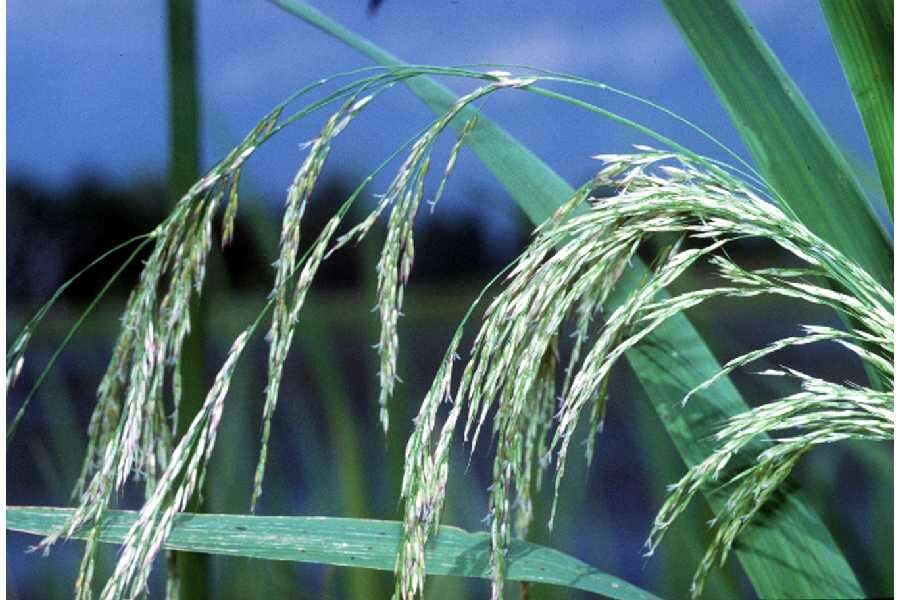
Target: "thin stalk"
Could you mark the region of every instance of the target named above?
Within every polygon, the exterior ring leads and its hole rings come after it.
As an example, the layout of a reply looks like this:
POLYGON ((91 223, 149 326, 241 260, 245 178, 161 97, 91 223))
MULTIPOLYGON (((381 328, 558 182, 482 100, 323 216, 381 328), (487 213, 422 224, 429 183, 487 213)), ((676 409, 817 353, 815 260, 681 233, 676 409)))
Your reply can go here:
MULTIPOLYGON (((168 0, 168 45, 170 96, 170 135, 169 194, 173 206, 200 176, 199 108, 195 40, 195 9, 193 0, 168 0)), ((206 374, 204 350, 205 311, 201 303, 194 302, 191 307, 192 331, 185 340, 182 362, 180 366, 183 390, 182 404, 179 411, 182 416, 175 435, 180 438, 202 406, 206 392, 206 374)), ((209 559, 205 554, 178 552, 169 555, 169 582, 175 586, 171 589, 177 598, 209 598, 209 559)), ((195 512, 202 512, 202 488, 189 508, 195 512)))
MULTIPOLYGON (((10 373, 19 369, 15 364, 22 356, 34 330, 65 291, 70 286, 84 274, 113 254, 142 239, 154 236, 153 232, 149 233, 138 235, 115 246, 95 259, 60 286, 51 297, 34 315, 21 330, 7 351, 7 368, 10 373)), ((14 381, 7 381, 7 390, 11 387, 14 381)))
MULTIPOLYGON (((102 299, 111 286, 132 261, 151 240, 151 237, 145 237, 144 241, 139 245, 117 270, 91 302, 79 318, 68 331, 65 337, 53 354, 32 388, 29 392, 15 416, 7 431, 6 441, 9 446, 29 405, 37 391, 41 386, 60 355, 78 330, 102 299)), ((116 247, 106 254, 110 253, 135 240, 130 240, 124 244, 116 247)), ((82 273, 87 270, 87 268, 67 282, 66 286, 82 273)), ((56 299, 56 294, 46 307, 56 299)))

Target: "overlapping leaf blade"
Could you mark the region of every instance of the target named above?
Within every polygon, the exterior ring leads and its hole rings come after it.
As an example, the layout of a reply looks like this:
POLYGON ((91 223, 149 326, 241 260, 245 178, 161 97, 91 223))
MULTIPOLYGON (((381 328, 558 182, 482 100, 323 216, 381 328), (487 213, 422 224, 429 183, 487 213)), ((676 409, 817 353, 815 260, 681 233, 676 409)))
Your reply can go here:
POLYGON ((793 212, 812 231, 854 260, 885 286, 891 287, 893 269, 891 243, 874 214, 851 168, 817 118, 799 90, 749 21, 732 0, 664 0, 664 4, 683 33, 762 174, 779 195, 784 208, 793 212))
MULTIPOLYGON (((679 407, 684 394, 719 369, 719 364, 686 317, 679 315, 672 318, 627 357, 685 463, 691 467, 707 456, 712 449, 711 434, 729 417, 749 409, 727 378, 694 397, 686 408, 679 407)), ((862 591, 853 573, 824 524, 797 492, 791 492, 764 518, 749 526, 736 552, 758 595, 764 597, 860 597, 862 591)), ((572 188, 544 163, 507 133, 482 115, 467 144, 536 224, 544 220, 573 193, 572 188)), ((295 0, 273 0, 275 4, 361 52, 381 65, 400 65, 398 59, 308 6, 295 0)), ((452 92, 430 79, 418 77, 407 82, 408 87, 435 112, 443 114, 456 99, 452 92)), ((646 272, 646 267, 638 262, 625 279, 623 288, 631 288, 646 272)), ((721 508, 721 498, 707 497, 715 511, 721 508)), ((762 449, 766 442, 761 438, 753 453, 762 449)), ((743 461, 753 460, 749 454, 743 461)))

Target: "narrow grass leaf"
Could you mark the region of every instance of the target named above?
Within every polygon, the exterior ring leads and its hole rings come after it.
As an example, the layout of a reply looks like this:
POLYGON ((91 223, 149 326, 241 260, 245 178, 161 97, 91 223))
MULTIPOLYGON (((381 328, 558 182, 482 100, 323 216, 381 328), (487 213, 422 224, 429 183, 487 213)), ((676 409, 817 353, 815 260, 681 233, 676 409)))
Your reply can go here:
MULTIPOLYGON (((166 549, 261 559, 313 563, 392 571, 403 525, 396 521, 318 517, 269 517, 234 515, 206 515, 180 514, 175 517, 171 534, 165 543, 166 549)), ((590 592, 620 600, 653 600, 656 596, 561 552, 527 542, 515 541, 510 553, 507 579, 557 585, 590 592)), ((471 533, 455 527, 442 526, 439 534, 428 548, 428 573, 436 575, 489 578, 490 537, 483 533, 471 533)), ((71 517, 72 509, 48 507, 8 507, 6 513, 7 529, 44 536, 58 529, 71 517)), ((116 511, 106 513, 100 531, 100 542, 120 544, 137 518, 136 511, 116 511)), ((90 530, 79 530, 73 537, 83 539, 90 530)))
POLYGON ((888 0, 821 0, 820 3, 845 74, 864 124, 880 177, 888 210, 893 215, 893 4, 888 0))

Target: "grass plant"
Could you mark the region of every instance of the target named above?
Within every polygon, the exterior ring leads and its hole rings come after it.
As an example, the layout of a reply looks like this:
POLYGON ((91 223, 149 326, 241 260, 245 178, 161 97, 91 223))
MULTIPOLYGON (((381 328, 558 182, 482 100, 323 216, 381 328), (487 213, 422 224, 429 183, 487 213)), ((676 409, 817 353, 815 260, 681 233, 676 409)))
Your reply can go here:
MULTIPOLYGON (((189 189, 166 220, 141 240, 150 247, 140 279, 127 302, 120 331, 88 429, 88 448, 71 511, 8 511, 13 527, 47 535, 36 547, 46 551, 62 537, 87 540, 75 595, 90 598, 99 543, 114 540, 123 546, 101 598, 132 597, 144 592, 156 557, 164 548, 199 549, 172 542, 187 524, 180 515, 202 487, 236 365, 252 336, 268 322, 269 349, 260 448, 250 504, 252 514, 263 491, 268 449, 284 368, 307 296, 322 263, 347 244, 358 243, 386 219, 386 232, 377 265, 379 420, 384 435, 396 435, 389 418, 398 375, 399 321, 415 256, 414 225, 423 205, 435 209, 452 175, 459 153, 470 147, 519 202, 537 226, 525 252, 485 288, 453 335, 427 394, 421 401, 407 446, 400 494, 402 515, 393 551, 379 552, 377 569, 390 557, 399 599, 421 597, 427 573, 491 576, 493 598, 501 598, 506 580, 541 581, 521 542, 535 518, 534 498, 552 464, 555 491, 547 520, 552 528, 557 511, 571 509, 558 494, 577 425, 587 422, 586 457, 590 462, 605 418, 610 372, 623 357, 629 361, 688 469, 670 488, 648 535, 646 553, 651 556, 698 492, 713 509, 713 538, 694 575, 690 593, 700 597, 710 570, 723 564, 733 549, 759 595, 858 596, 862 588, 821 520, 786 482, 798 460, 818 446, 850 440, 893 441, 893 295, 891 289, 892 242, 872 215, 851 171, 813 116, 733 4, 715 19, 739 32, 737 45, 754 50, 748 59, 716 54, 706 23, 711 2, 667 2, 742 130, 756 164, 752 166, 694 125, 733 159, 733 165, 701 156, 666 136, 578 97, 577 89, 599 90, 678 115, 608 84, 517 66, 449 67, 405 65, 302 4, 284 0, 277 3, 385 65, 329 77, 301 89, 266 115, 233 150, 189 189), (264 308, 234 341, 196 416, 181 415, 181 360, 191 324, 191 307, 204 288, 215 226, 221 226, 224 244, 233 235, 241 172, 259 147, 292 123, 330 110, 288 188, 272 289, 264 308), (666 149, 638 145, 634 154, 600 154, 598 175, 575 190, 477 110, 485 98, 498 93, 533 93, 613 119, 666 149), (337 141, 383 92, 398 84, 408 85, 438 116, 362 181, 303 252, 304 213, 337 141), (841 315, 846 328, 808 324, 780 339, 719 364, 683 312, 722 297, 751 301, 766 294, 826 307, 841 315), (460 430, 472 453, 485 431, 493 437, 493 476, 487 505, 490 539, 478 540, 481 568, 453 570, 445 560, 466 560, 464 543, 444 555, 428 549, 452 535, 441 529, 454 437, 460 430), (791 383, 794 391, 750 409, 727 378, 786 348, 835 343, 867 366, 868 385, 829 381, 788 366, 767 367, 759 375, 791 383), (768 239, 795 259, 797 267, 744 267, 728 255, 731 245, 750 238, 768 239), (739 71, 724 66, 728 60, 743 61, 761 80, 780 85, 774 125, 759 125, 769 109, 756 109, 739 71), (396 173, 370 213, 350 224, 374 176, 391 167, 396 173), (133 478, 143 482, 144 506, 134 515, 110 511, 116 497, 133 478), (666 290, 703 264, 714 274, 700 286, 671 294, 666 290), (432 78, 461 78, 474 84, 471 92, 454 98, 432 78), (478 315, 481 321, 468 357, 461 359, 464 325, 478 315), (444 159, 435 156, 436 140, 450 128, 458 138, 444 159), (772 147, 799 133, 784 161, 771 161, 772 147), (663 248, 649 266, 641 263, 637 252, 655 243, 663 248), (797 162, 813 164, 800 183, 787 179, 797 162), (574 340, 563 352, 562 337, 574 340)), ((562 554, 550 580, 624 599, 651 595, 562 554), (579 573, 591 573, 593 583, 579 583, 579 573)), ((7 361, 8 386, 21 367, 31 333, 53 300, 12 344, 7 361)), ((342 519, 342 533, 349 537, 388 525, 342 519)), ((226 553, 253 552, 258 540, 249 535, 226 553)), ((345 565, 349 559, 322 552, 315 561, 345 565)), ((229 518, 209 516, 198 522, 215 529, 229 518)), ((244 554, 295 560, 295 555, 244 554)), ((8 445, 15 434, 18 416, 7 433, 8 445)))

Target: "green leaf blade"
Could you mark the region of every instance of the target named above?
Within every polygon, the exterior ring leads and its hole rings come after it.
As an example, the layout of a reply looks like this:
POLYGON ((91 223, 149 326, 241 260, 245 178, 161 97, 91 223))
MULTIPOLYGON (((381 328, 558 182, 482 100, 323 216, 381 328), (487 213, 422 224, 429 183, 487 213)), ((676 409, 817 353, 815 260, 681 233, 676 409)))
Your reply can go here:
MULTIPOLYGON (((176 516, 173 530, 165 545, 167 549, 210 554, 309 563, 392 571, 401 539, 402 526, 399 522, 349 518, 187 514, 176 516)), ((619 600, 655 600, 656 596, 561 552, 523 541, 516 541, 510 551, 508 579, 557 585, 590 592, 619 600)), ((426 551, 428 574, 490 579, 490 537, 483 533, 471 533, 455 527, 443 526, 426 551)), ((7 529, 44 536, 62 526, 72 513, 72 509, 49 507, 7 507, 7 529)), ((135 511, 108 511, 101 528, 101 542, 120 543, 138 515, 135 511)), ((73 538, 84 539, 91 531, 77 531, 73 538)))
POLYGON ((821 0, 821 6, 845 74, 864 124, 882 184, 888 209, 893 216, 893 26, 892 3, 886 0, 821 0))
POLYGON ((883 285, 890 287, 893 278, 892 245, 873 212, 849 165, 837 149, 799 90, 746 17, 731 0, 665 0, 664 4, 688 42, 763 175, 781 198, 785 209, 793 212, 812 231, 853 259, 883 285))

